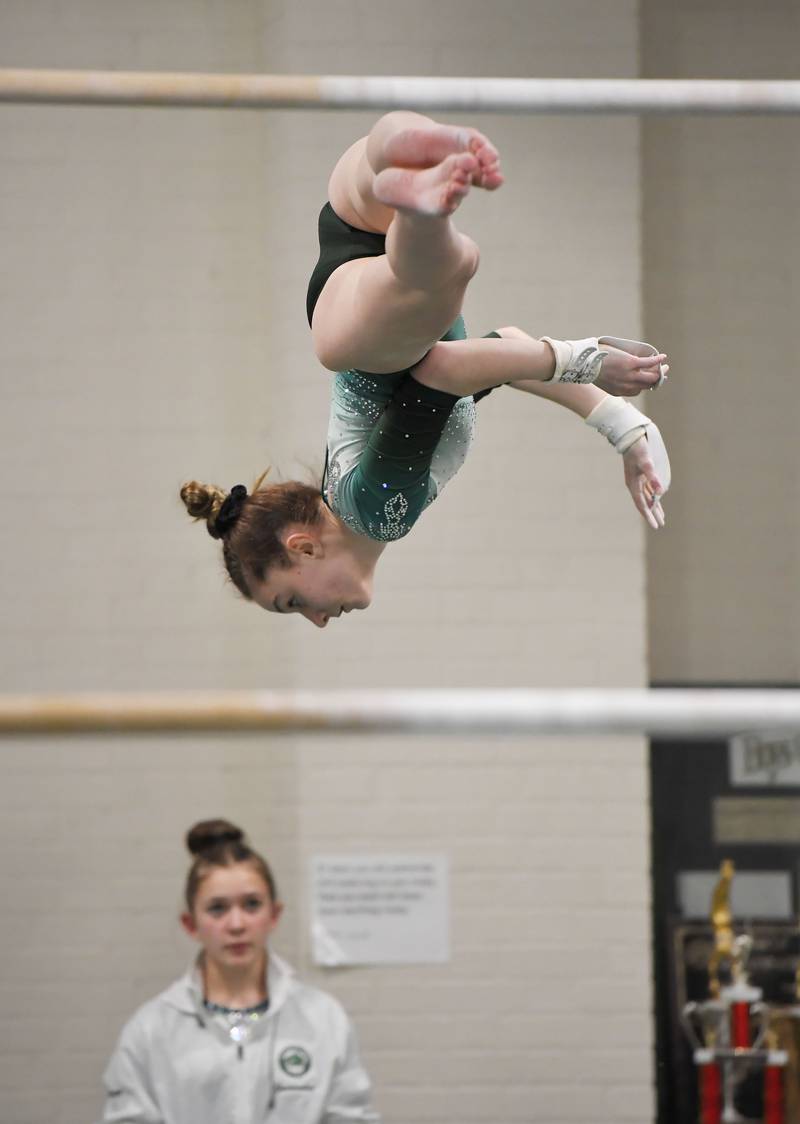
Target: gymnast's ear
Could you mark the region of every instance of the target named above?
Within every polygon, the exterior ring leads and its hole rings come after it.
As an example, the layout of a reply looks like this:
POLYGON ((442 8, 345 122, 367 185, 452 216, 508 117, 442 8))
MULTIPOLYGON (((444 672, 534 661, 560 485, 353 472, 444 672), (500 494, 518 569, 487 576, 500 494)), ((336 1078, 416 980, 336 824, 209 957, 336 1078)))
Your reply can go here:
POLYGON ((290 556, 297 560, 298 555, 317 557, 322 554, 322 548, 318 536, 315 536, 311 530, 303 528, 291 530, 284 540, 284 546, 290 556))
POLYGON ((181 925, 186 933, 193 938, 197 938, 197 926, 194 918, 192 914, 188 912, 181 913, 180 919, 181 925))

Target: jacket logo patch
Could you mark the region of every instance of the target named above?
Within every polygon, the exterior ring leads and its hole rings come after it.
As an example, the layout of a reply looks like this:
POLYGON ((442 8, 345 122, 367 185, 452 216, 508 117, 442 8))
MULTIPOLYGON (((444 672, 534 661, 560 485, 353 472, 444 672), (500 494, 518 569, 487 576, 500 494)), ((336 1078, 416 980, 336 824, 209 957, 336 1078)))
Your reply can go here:
POLYGON ((302 1047, 293 1045, 285 1048, 279 1056, 279 1064, 282 1070, 289 1076, 295 1078, 304 1076, 311 1067, 311 1058, 308 1052, 302 1047))

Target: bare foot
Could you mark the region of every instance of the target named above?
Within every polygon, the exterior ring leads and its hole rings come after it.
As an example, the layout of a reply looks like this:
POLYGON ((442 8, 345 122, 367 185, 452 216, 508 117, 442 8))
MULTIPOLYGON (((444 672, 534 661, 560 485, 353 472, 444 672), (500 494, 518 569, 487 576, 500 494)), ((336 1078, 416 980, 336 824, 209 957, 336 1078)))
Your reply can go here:
POLYGON ((397 210, 425 216, 443 216, 452 214, 469 191, 479 170, 478 159, 467 151, 449 155, 437 165, 417 170, 393 167, 386 168, 377 175, 373 183, 373 194, 378 201, 397 210))
POLYGON ((471 152, 477 160, 477 167, 472 176, 472 182, 477 186, 490 190, 498 188, 503 182, 498 151, 483 134, 473 128, 434 124, 429 127, 410 128, 400 131, 388 140, 382 154, 384 167, 425 168, 441 164, 448 155, 471 152))

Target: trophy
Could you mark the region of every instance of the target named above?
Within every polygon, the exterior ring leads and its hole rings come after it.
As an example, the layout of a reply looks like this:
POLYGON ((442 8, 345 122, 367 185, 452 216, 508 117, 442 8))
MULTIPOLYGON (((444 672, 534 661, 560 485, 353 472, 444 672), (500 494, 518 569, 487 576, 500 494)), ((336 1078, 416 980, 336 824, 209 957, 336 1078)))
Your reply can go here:
POLYGON ((712 894, 711 919, 714 931, 714 946, 708 965, 710 999, 705 1001, 686 1003, 680 1018, 693 1049, 693 1057, 698 1073, 700 1124, 784 1124, 784 1077, 788 1056, 785 1051, 767 1048, 765 1044, 769 1033, 769 1009, 762 1001, 762 990, 750 983, 747 967, 753 944, 752 936, 734 933, 729 897, 735 867, 731 860, 723 860, 720 876, 712 894), (763 1069, 763 1117, 757 1120, 740 1115, 735 1104, 736 1090, 745 1077, 763 1069), (730 980, 724 987, 720 982, 720 969, 724 964, 730 980))
MULTIPOLYGON (((800 965, 798 965, 795 975, 794 1003, 772 1007, 770 1012, 768 1038, 769 1049, 785 1051, 788 1059, 787 1074, 788 1078, 785 1083, 785 1112, 786 1120, 791 1122, 800 1121, 800 1082, 797 1077, 800 1073, 800 965)), ((778 1078, 773 1077, 771 1081, 775 1082, 778 1078)))

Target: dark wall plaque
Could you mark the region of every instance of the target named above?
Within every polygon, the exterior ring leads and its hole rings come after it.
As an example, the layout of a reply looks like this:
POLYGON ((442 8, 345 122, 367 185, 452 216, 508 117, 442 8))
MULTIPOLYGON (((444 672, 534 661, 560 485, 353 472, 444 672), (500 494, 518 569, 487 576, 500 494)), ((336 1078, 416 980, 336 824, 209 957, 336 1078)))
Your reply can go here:
MULTIPOLYGON (((727 739, 650 743, 653 881, 653 930, 655 975, 658 1124, 697 1124, 696 1080, 691 1051, 677 1017, 684 1002, 708 998, 707 962, 714 941, 711 924, 681 916, 677 876, 683 872, 718 870, 722 859, 733 859, 738 872, 786 871, 791 887, 791 909, 797 918, 800 848, 781 820, 781 830, 766 832, 758 825, 770 824, 769 803, 779 797, 784 808, 800 798, 800 785, 788 784, 784 773, 775 789, 760 776, 754 784, 732 783, 727 739)), ((789 1079, 792 1124, 800 1124, 798 1085, 797 1013, 794 1000, 800 941, 796 922, 737 917, 737 932, 748 932, 756 940, 749 967, 752 984, 763 989, 765 1000, 783 1009, 774 1019, 783 1047, 788 1050, 793 1071, 789 1079)), ((731 729, 732 737, 743 732, 731 729)))

